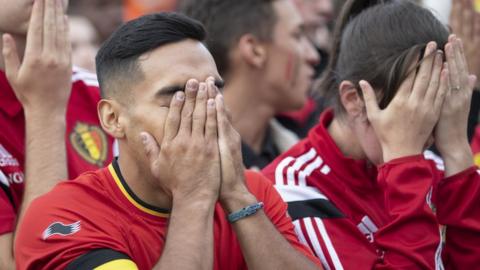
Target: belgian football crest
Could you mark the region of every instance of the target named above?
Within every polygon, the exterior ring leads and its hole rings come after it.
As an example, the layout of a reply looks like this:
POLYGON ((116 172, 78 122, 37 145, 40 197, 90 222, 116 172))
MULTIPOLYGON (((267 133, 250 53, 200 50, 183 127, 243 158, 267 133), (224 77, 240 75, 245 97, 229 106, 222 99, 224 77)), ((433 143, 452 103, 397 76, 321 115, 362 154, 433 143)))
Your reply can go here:
POLYGON ((98 126, 86 124, 87 123, 77 122, 73 130, 70 134, 70 141, 72 145, 79 155, 86 161, 99 167, 103 167, 105 161, 107 157, 107 139, 105 134, 98 126))

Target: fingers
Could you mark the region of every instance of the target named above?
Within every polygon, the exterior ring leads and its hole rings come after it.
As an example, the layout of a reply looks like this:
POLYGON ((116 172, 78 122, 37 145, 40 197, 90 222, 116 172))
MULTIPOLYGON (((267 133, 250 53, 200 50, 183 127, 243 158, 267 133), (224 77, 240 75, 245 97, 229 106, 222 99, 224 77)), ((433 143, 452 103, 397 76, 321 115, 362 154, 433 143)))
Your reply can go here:
POLYGON ((477 81, 477 79, 478 79, 476 75, 469 75, 468 79, 469 89, 474 89, 476 85, 477 81))
POLYGON ((445 47, 446 57, 448 65, 450 86, 449 87, 453 88, 460 87, 459 72, 456 61, 454 49, 453 42, 449 42, 445 47))
POLYGON ((183 106, 180 126, 179 133, 183 133, 190 136, 192 129, 192 117, 195 105, 195 101, 199 85, 198 81, 194 79, 191 79, 186 83, 185 94, 186 97, 184 106, 183 106))
POLYGON ((422 64, 421 62, 420 68, 416 76, 411 95, 412 99, 419 100, 423 99, 427 91, 431 79, 432 71, 433 64, 435 57, 431 57, 434 55, 438 45, 434 42, 429 42, 426 47, 422 64))
POLYGON ((434 57, 434 61, 432 75, 429 84, 427 92, 425 96, 425 100, 428 101, 428 104, 433 104, 436 100, 437 95, 438 97, 438 91, 440 91, 439 87, 441 79, 440 77, 441 75, 443 64, 443 55, 442 51, 437 51, 435 56, 434 57))
POLYGON ((61 0, 56 0, 56 10, 55 12, 57 29, 56 44, 57 50, 63 51, 65 47, 67 45, 66 41, 70 38, 67 35, 67 27, 68 21, 66 20, 66 16, 63 11, 63 4, 61 0))
POLYGON ((443 105, 445 98, 450 90, 449 87, 448 82, 449 78, 448 69, 445 64, 445 68, 442 71, 440 77, 440 84, 438 90, 436 94, 434 105, 435 111, 440 111, 443 105))
POLYGON ((17 74, 20 67, 20 60, 18 54, 17 48, 14 40, 12 36, 8 34, 4 34, 3 37, 3 49, 2 51, 4 59, 6 76, 11 80, 17 77, 17 74))
POLYGON ((38 0, 34 2, 27 35, 25 54, 28 55, 33 55, 38 54, 42 51, 43 47, 43 30, 44 0, 38 0))
POLYGON ((192 129, 192 134, 195 136, 204 136, 206 118, 207 110, 206 106, 208 97, 207 88, 207 84, 204 82, 200 83, 196 99, 195 106, 193 114, 192 129))
POLYGON ((213 99, 215 99, 216 96, 219 92, 217 86, 215 85, 215 81, 214 77, 211 77, 211 76, 207 78, 206 82, 208 90, 208 98, 213 99))
POLYGON ((180 91, 175 94, 175 95, 172 99, 170 105, 165 124, 164 130, 163 141, 171 141, 177 135, 178 131, 180 125, 181 113, 185 98, 185 93, 180 91))
POLYGON ((225 106, 224 99, 222 95, 217 95, 215 99, 218 127, 218 135, 219 139, 226 138, 227 136, 228 131, 228 127, 230 124, 227 114, 225 106))
POLYGON ((205 138, 209 141, 216 140, 217 138, 217 117, 216 104, 215 99, 210 98, 207 103, 207 118, 205 128, 205 138))
POLYGON ((364 98, 367 115, 368 118, 371 119, 371 117, 379 112, 380 110, 376 96, 373 89, 369 83, 363 80, 359 82, 360 87, 361 87, 364 98))
POLYGON ((58 12, 56 2, 58 0, 45 0, 45 8, 43 20, 44 24, 43 35, 43 52, 55 52, 56 48, 56 37, 57 32, 56 17, 56 13, 58 12))
MULTIPOLYGON (((140 134, 140 138, 142 142, 144 148, 144 152, 148 159, 152 167, 154 164, 156 164, 159 155, 160 149, 160 148, 154 137, 147 132, 141 132, 140 134)), ((152 171, 154 171, 153 168, 152 171)))

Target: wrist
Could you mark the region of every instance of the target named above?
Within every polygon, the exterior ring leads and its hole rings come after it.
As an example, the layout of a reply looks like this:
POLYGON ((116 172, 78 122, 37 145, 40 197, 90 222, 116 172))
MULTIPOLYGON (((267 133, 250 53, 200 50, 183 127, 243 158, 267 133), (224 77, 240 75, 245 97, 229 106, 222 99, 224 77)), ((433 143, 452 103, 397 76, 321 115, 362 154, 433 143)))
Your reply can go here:
POLYGON ((175 209, 182 209, 189 208, 201 210, 207 210, 213 208, 216 203, 216 200, 214 196, 203 195, 199 195, 189 196, 179 195, 179 193, 174 194, 172 197, 172 210, 175 209))
POLYGON ((443 149, 440 153, 444 161, 445 167, 445 177, 448 177, 458 173, 474 165, 474 160, 472 152, 470 147, 467 142, 463 144, 461 144, 443 149))
POLYGON ((229 194, 221 198, 220 201, 221 204, 226 213, 229 214, 239 210, 245 207, 253 204, 257 202, 257 198, 252 194, 245 188, 245 190, 243 191, 238 191, 233 193, 229 193, 229 194))
POLYGON ((409 148, 407 147, 399 149, 393 149, 386 147, 382 147, 383 158, 383 162, 385 163, 395 159, 411 156, 414 156, 422 154, 422 150, 421 149, 413 148, 409 148))
POLYGON ((28 106, 24 106, 23 108, 25 116, 27 122, 30 120, 35 121, 39 121, 44 124, 45 122, 52 123, 66 123, 66 107, 50 108, 40 107, 28 106))

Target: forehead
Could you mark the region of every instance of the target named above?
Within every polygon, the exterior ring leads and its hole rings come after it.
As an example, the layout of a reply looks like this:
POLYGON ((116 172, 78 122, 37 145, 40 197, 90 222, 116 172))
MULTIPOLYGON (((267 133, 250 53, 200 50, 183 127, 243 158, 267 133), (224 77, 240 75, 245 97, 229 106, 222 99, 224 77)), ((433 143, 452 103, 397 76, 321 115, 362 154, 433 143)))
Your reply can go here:
POLYGON ((277 16, 277 28, 285 27, 291 29, 303 25, 303 19, 301 15, 296 6, 292 0, 278 0, 273 2, 273 6, 277 16))
POLYGON ((197 41, 191 40, 185 40, 160 47, 144 55, 139 58, 139 63, 144 75, 145 82, 155 84, 158 86, 162 86, 166 84, 185 84, 188 79, 193 78, 203 82, 209 75, 219 79, 217 68, 212 56, 203 44, 197 41))

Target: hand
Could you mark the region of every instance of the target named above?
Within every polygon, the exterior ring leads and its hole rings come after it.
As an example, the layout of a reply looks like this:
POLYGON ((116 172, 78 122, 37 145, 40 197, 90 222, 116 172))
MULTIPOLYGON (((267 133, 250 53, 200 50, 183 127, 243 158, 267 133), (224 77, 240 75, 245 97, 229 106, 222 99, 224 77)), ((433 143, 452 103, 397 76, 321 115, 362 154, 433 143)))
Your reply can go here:
POLYGON ((68 31, 68 22, 64 13, 63 0, 38 0, 34 2, 27 37, 25 53, 22 63, 20 60, 16 45, 12 36, 8 34, 3 35, 3 54, 5 61, 6 75, 15 92, 16 96, 22 104, 27 114, 31 111, 35 113, 45 112, 58 115, 64 118, 67 102, 70 95, 72 66, 71 61, 71 48, 68 31))
MULTIPOLYGON (((454 0, 452 4, 452 8, 450 16, 450 21, 452 32, 463 41, 465 55, 468 62, 469 71, 478 77, 480 76, 480 13, 475 11, 473 1, 471 0, 454 0)), ((476 86, 480 89, 480 84, 476 86)))
POLYGON ((145 153, 148 158, 152 175, 157 179, 163 190, 175 200, 204 199, 214 203, 217 199, 220 187, 220 162, 217 138, 217 125, 215 103, 214 99, 208 99, 206 83, 199 83, 192 79, 187 82, 185 93, 179 91, 172 100, 165 124, 164 134, 160 146, 150 134, 142 132, 141 137, 145 147, 145 153))
MULTIPOLYGON (((219 199, 221 204, 227 212, 233 212, 257 201, 256 200, 246 187, 244 177, 244 168, 241 149, 241 138, 239 133, 234 128, 231 123, 224 101, 223 96, 219 94, 216 97, 216 103, 218 127, 218 138, 221 166, 222 180, 219 199)), ((208 82, 212 87, 214 86, 212 81, 208 82)))
POLYGON ((423 152, 426 142, 431 135, 434 127, 438 120, 445 95, 447 87, 447 77, 444 71, 441 77, 442 69, 442 54, 436 51, 436 45, 433 41, 427 45, 423 62, 420 67, 417 73, 411 72, 401 85, 398 91, 388 107, 382 110, 380 109, 374 92, 371 86, 365 81, 361 81, 360 85, 363 91, 368 119, 373 127, 382 147, 384 162, 401 157, 420 154, 423 152))
POLYGON ((455 35, 451 35, 445 49, 447 61, 449 85, 439 121, 435 130, 435 134, 436 146, 446 163, 447 175, 454 171, 461 170, 473 165, 473 159, 469 145, 467 135, 468 118, 473 90, 476 82, 476 76, 469 74, 468 68, 462 42, 455 35), (455 161, 455 165, 448 167, 449 160, 455 161), (459 169, 452 168, 452 166, 457 167, 459 169))

